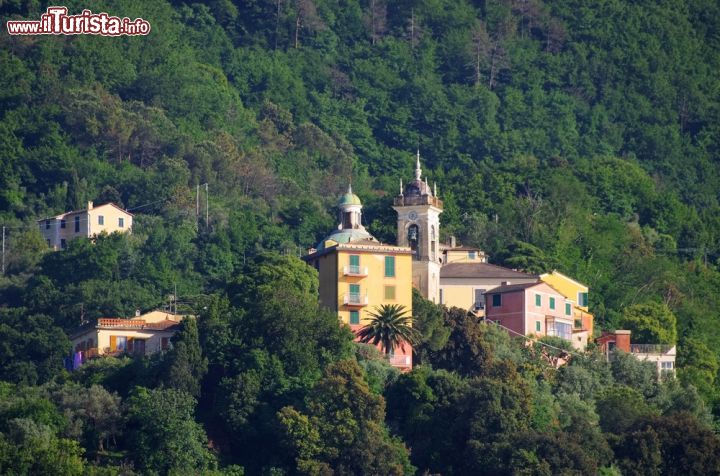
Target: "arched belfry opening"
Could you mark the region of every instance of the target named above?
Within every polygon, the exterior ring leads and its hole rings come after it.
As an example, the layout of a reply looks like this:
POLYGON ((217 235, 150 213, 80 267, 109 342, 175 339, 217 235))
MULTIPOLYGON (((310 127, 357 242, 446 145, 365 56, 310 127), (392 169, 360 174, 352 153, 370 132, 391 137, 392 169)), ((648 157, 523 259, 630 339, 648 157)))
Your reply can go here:
POLYGON ((417 224, 413 224, 408 227, 408 232, 407 236, 409 245, 413 252, 413 260, 420 260, 420 229, 417 224))
POLYGON ((413 283, 427 299, 439 302, 439 275, 440 265, 439 244, 440 226, 439 217, 443 210, 443 204, 437 195, 437 187, 431 187, 428 183, 427 178, 422 178, 419 150, 416 159, 414 179, 409 181, 405 184, 400 180, 400 193, 394 198, 393 207, 398 214, 397 229, 397 245, 411 248, 413 255, 413 283))

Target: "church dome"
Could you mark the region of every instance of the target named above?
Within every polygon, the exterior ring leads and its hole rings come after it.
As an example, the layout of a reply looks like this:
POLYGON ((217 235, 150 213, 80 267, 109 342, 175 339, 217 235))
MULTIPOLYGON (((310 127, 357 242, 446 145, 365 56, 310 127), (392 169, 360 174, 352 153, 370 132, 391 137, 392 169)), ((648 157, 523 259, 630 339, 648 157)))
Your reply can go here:
POLYGON ((362 205, 362 204, 358 196, 353 193, 350 189, 348 192, 342 195, 338 203, 338 206, 351 205, 362 205))
POLYGON ((324 249, 326 241, 331 240, 337 243, 341 244, 359 241, 378 241, 369 233, 363 229, 338 229, 333 232, 321 240, 321 241, 316 248, 319 251, 324 249))
POLYGON ((361 201, 358 196, 353 193, 351 185, 349 185, 346 193, 342 195, 338 202, 338 207, 342 208, 349 205, 353 206, 362 206, 361 201))

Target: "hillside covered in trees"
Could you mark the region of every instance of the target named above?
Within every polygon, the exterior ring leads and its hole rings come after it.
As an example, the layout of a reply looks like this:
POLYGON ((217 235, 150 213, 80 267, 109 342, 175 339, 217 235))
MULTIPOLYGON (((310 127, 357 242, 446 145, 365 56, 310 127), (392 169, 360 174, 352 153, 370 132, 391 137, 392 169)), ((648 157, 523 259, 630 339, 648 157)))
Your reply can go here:
MULTIPOLYGON (((148 20, 153 29, 148 37, 16 36, 0 33, 0 221, 5 233, 4 273, 0 282, 0 474, 414 474, 717 474, 720 470, 716 419, 720 416, 720 83, 720 6, 712 0, 622 2, 618 0, 216 0, 203 3, 123 0, 104 2, 65 2, 71 14, 89 10, 148 20), (631 327, 648 342, 678 344, 678 380, 658 383, 645 365, 621 356, 610 364, 591 351, 556 370, 536 347, 526 347, 455 309, 441 309, 417 297, 414 309, 423 338, 417 370, 400 376, 375 351, 352 343, 351 334, 317 304, 317 273, 297 258, 336 225, 334 202, 350 181, 363 202, 365 224, 378 239, 394 242, 395 214, 390 205, 402 178, 411 177, 415 150, 445 204, 441 236, 485 249, 493 263, 537 273, 557 269, 590 285, 590 307, 601 329, 631 327), (199 316, 186 322, 171 351, 146 359, 102 358, 69 375, 61 360, 71 349, 67 335, 83 321, 160 307, 176 292, 181 310, 199 316), (34 220, 83 207, 90 201, 116 203, 135 214, 133 233, 72 241, 65 252, 49 252, 34 220), (196 213, 198 197, 208 214, 196 213)), ((38 19, 48 5, 33 0, 0 2, 1 19, 38 19)))

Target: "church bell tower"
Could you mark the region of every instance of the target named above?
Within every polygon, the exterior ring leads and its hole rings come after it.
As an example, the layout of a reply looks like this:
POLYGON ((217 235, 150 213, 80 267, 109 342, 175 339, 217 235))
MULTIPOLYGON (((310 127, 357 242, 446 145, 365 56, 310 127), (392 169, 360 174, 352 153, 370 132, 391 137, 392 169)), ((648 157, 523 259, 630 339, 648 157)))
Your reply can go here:
POLYGON ((403 187, 401 179, 400 186, 400 194, 395 197, 393 209, 398 213, 397 245, 410 247, 413 251, 412 264, 413 286, 417 288, 426 299, 439 303, 439 284, 441 261, 441 254, 439 248, 439 216, 443 209, 443 203, 437 196, 437 189, 431 190, 426 180, 422 181, 422 172, 420 164, 420 155, 418 150, 416 161, 415 178, 403 187))

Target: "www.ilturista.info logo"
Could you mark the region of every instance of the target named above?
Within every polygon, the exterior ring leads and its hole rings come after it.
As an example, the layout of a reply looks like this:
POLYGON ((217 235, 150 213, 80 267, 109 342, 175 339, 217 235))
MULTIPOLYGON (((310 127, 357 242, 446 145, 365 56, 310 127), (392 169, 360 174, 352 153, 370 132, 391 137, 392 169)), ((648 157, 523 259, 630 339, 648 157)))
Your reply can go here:
POLYGON ((10 35, 58 35, 62 34, 69 35, 87 34, 104 36, 139 35, 148 35, 151 29, 150 23, 142 18, 131 20, 127 17, 121 18, 103 13, 95 14, 85 8, 80 15, 68 15, 68 8, 59 6, 48 7, 39 21, 19 20, 7 21, 7 30, 10 35))

